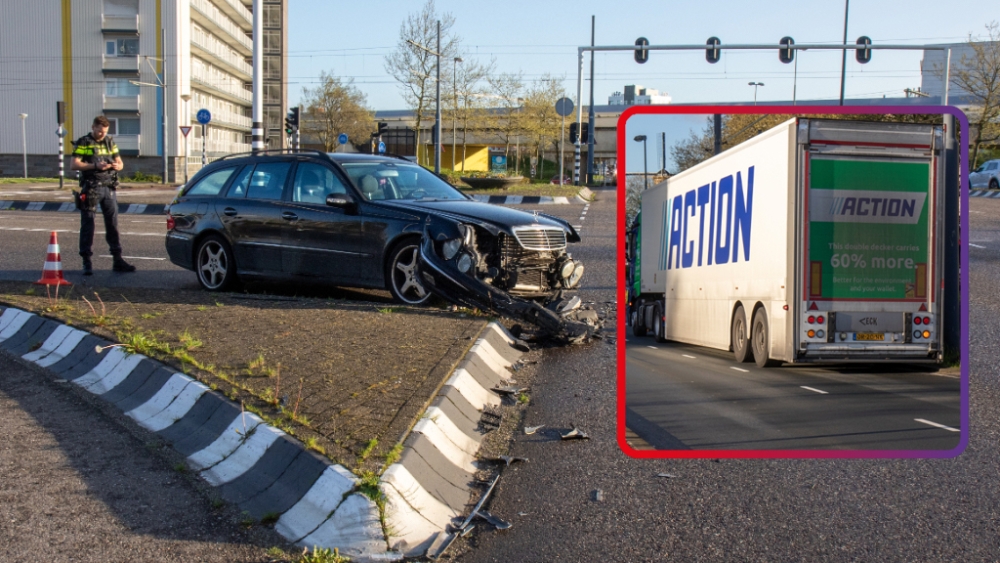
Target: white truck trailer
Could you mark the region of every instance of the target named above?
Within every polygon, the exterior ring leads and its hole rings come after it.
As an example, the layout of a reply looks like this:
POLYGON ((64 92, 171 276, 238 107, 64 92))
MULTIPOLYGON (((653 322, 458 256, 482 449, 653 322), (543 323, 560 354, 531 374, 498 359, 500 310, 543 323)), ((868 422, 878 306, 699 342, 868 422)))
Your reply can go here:
POLYGON ((867 361, 940 362, 942 358, 942 312, 943 168, 941 127, 933 125, 794 118, 672 177, 642 194, 638 286, 630 300, 627 319, 636 337, 651 332, 659 342, 669 340, 732 351, 739 362, 755 361, 762 367, 780 363, 867 361))

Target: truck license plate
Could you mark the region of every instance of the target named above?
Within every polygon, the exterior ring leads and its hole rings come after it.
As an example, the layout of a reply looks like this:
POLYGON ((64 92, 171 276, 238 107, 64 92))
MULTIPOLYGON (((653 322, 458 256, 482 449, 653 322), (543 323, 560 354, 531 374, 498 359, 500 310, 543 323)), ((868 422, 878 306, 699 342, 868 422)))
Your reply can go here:
POLYGON ((884 341, 884 333, 857 333, 855 336, 855 340, 860 341, 884 341))

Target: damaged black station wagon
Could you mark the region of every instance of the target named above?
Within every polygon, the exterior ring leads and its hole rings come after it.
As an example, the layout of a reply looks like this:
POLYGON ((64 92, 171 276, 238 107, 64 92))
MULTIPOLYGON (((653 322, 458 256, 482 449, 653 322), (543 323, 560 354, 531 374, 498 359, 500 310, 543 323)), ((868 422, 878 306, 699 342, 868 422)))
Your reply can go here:
POLYGON ((585 324, 569 320, 567 314, 579 306, 579 299, 567 299, 562 291, 578 287, 585 268, 566 249, 581 238, 567 221, 536 212, 527 212, 474 201, 426 169, 402 158, 344 153, 266 151, 255 155, 232 155, 209 164, 184 187, 169 208, 166 248, 172 262, 195 272, 201 285, 210 292, 228 289, 241 279, 308 280, 342 286, 387 289, 398 302, 421 305, 434 294, 452 303, 474 307, 530 322, 566 340, 578 340, 589 332, 585 324))

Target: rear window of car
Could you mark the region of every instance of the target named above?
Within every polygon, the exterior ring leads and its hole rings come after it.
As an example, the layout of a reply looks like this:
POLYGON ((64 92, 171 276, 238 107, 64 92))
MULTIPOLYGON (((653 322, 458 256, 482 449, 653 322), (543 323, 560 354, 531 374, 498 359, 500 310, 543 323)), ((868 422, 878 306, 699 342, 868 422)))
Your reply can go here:
POLYGON ((223 187, 235 171, 235 167, 222 169, 209 173, 185 192, 185 196, 214 196, 218 195, 223 187))

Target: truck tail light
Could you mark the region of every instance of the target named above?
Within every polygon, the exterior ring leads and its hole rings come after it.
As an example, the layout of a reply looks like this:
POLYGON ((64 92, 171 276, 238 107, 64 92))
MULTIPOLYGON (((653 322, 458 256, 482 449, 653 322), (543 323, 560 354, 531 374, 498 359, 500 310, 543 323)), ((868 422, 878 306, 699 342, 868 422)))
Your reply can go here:
POLYGON ((822 324, 824 323, 825 319, 822 315, 818 317, 817 318, 817 323, 822 324))
POLYGON ((922 324, 922 318, 918 316, 916 316, 915 318, 914 316, 913 322, 918 325, 921 324, 922 324))
POLYGON ((816 332, 813 330, 811 329, 807 331, 807 335, 809 338, 813 338, 816 336, 816 332))
POLYGON ((814 316, 810 316, 806 319, 809 324, 813 324, 815 322, 815 318, 814 316))
POLYGON ((923 323, 926 325, 930 324, 930 318, 928 317, 923 317, 923 323))
POLYGON ((925 330, 922 335, 924 339, 925 338, 929 338, 930 336, 930 331, 925 330))

